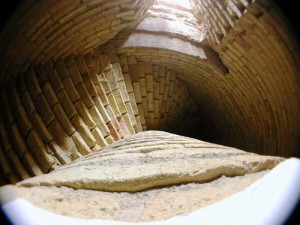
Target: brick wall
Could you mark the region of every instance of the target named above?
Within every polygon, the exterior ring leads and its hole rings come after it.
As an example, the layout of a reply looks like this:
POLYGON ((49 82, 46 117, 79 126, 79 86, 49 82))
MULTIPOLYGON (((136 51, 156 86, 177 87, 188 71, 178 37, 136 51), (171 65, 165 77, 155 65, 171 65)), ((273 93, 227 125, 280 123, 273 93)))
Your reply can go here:
POLYGON ((63 60, 51 61, 44 65, 29 68, 25 74, 20 74, 19 78, 10 82, 6 88, 1 89, 1 105, 4 109, 0 115, 0 131, 1 179, 11 183, 54 170, 58 166, 69 163, 74 160, 90 153, 100 150, 116 141, 142 131, 152 129, 176 130, 183 118, 187 116, 193 102, 186 87, 180 83, 177 74, 165 68, 137 61, 134 57, 119 56, 118 61, 113 61, 103 55, 87 54, 83 56, 70 56, 63 60))
POLYGON ((46 173, 54 169, 59 165, 68 163, 78 158, 109 145, 115 141, 140 131, 141 126, 135 119, 132 113, 131 104, 126 105, 131 111, 124 107, 127 102, 123 100, 123 96, 127 94, 126 88, 121 88, 122 81, 124 86, 124 79, 118 63, 110 64, 106 57, 101 58, 88 54, 83 57, 79 56, 75 57, 71 56, 59 61, 49 61, 45 66, 33 67, 28 70, 26 74, 22 74, 6 88, 1 90, 1 105, 4 109, 1 114, 0 126, 1 132, 0 145, 6 170, 3 169, 4 176, 8 177, 10 182, 14 182, 17 178, 22 179, 42 173, 46 173))
POLYGON ((12 75, 16 76, 20 71, 23 72, 32 64, 46 63, 49 60, 56 60, 71 55, 86 54, 107 41, 111 39, 119 32, 125 28, 135 27, 143 17, 149 6, 153 5, 153 0, 146 1, 138 0, 118 0, 114 1, 104 0, 52 0, 48 1, 32 0, 26 0, 13 15, 7 26, 0 37, 0 60, 2 63, 0 69, 0 82, 2 82, 12 75))
POLYGON ((236 125, 243 124, 243 130, 240 135, 242 142, 238 146, 245 149, 260 149, 267 154, 291 155, 299 153, 299 120, 300 110, 298 97, 299 93, 299 51, 295 36, 291 33, 284 17, 271 1, 261 0, 255 2, 238 0, 226 1, 217 1, 195 0, 193 5, 195 14, 202 18, 207 25, 207 39, 212 47, 218 52, 224 64, 228 67, 230 74, 224 79, 218 81, 224 90, 222 95, 227 98, 233 106, 231 110, 225 110, 239 121, 236 125))
MULTIPOLYGON (((215 1, 203 0, 192 0, 192 11, 197 18, 203 34, 199 43, 192 43, 210 54, 208 58, 195 56, 183 51, 178 51, 166 48, 136 46, 122 47, 123 42, 134 32, 135 26, 142 20, 153 1, 129 0, 110 1, 106 0, 91 0, 45 1, 29 0, 20 7, 1 35, 0 59, 1 105, 0 122, 0 183, 11 183, 52 170, 61 165, 98 150, 120 139, 141 131, 151 129, 160 129, 176 132, 196 129, 204 124, 203 130, 209 130, 212 125, 215 137, 211 141, 263 154, 287 156, 299 154, 300 138, 300 115, 299 48, 283 17, 275 6, 267 0, 248 1, 242 0, 215 1)), ((176 36, 186 42, 191 41, 181 33, 176 36)))
POLYGON ((293 35, 289 30, 282 15, 276 7, 268 1, 258 1, 251 3, 243 1, 194 1, 193 8, 194 14, 204 23, 210 24, 206 31, 206 40, 220 58, 228 70, 227 74, 211 61, 194 57, 186 53, 161 48, 136 46, 124 47, 122 40, 131 34, 117 37, 102 48, 108 54, 125 54, 129 56, 134 56, 139 60, 165 66, 181 73, 180 79, 184 82, 191 91, 193 98, 202 108, 202 112, 212 124, 218 124, 214 141, 219 143, 236 147, 250 151, 266 154, 295 155, 299 153, 299 122, 300 106, 298 97, 299 89, 299 50, 293 35), (231 24, 227 21, 230 14, 234 23, 217 39, 213 39, 216 29, 223 30, 219 27, 231 24), (240 13, 231 11, 230 8, 240 9, 240 13), (227 17, 226 21, 218 18, 227 17), (247 10, 242 9, 247 6, 247 10))

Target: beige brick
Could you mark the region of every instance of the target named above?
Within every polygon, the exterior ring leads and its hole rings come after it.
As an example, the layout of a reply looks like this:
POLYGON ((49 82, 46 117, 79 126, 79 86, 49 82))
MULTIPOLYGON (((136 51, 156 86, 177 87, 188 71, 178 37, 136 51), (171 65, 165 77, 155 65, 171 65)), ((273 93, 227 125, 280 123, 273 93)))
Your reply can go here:
POLYGON ((138 62, 136 65, 138 76, 140 78, 144 78, 145 76, 145 63, 141 62, 138 62))
POLYGON ((114 89, 113 94, 115 99, 118 106, 119 110, 121 113, 122 114, 126 113, 127 112, 126 107, 121 94, 119 89, 115 90, 114 89))
POLYGON ((104 147, 108 146, 108 143, 107 143, 105 138, 103 136, 101 131, 96 127, 96 128, 91 131, 91 132, 96 140, 97 144, 103 148, 104 147))
POLYGON ((49 104, 51 108, 57 103, 58 103, 58 101, 57 97, 52 88, 50 84, 51 83, 45 83, 45 84, 42 89, 43 89, 43 92, 46 97, 49 104))
POLYGON ((118 63, 119 63, 119 58, 116 51, 114 51, 115 54, 112 53, 114 52, 109 52, 111 53, 107 56, 109 57, 110 61, 111 64, 118 63))
POLYGON ((43 48, 43 53, 46 54, 52 54, 56 51, 53 51, 53 46, 58 46, 65 40, 66 36, 63 34, 59 34, 61 35, 52 35, 51 39, 55 39, 53 41, 47 40, 49 44, 47 45, 49 46, 45 46, 44 50, 43 48))
POLYGON ((86 88, 84 84, 85 83, 80 83, 76 85, 76 88, 78 91, 82 100, 86 106, 88 108, 92 107, 94 104, 93 100, 89 94, 89 93, 86 88))
POLYGON ((29 152, 27 152, 22 159, 22 162, 24 166, 28 172, 30 176, 35 176, 42 175, 43 173, 42 171, 35 160, 34 159, 31 153, 29 152))
POLYGON ((95 38, 95 39, 88 42, 84 45, 82 47, 78 48, 78 51, 84 55, 84 54, 89 53, 94 49, 104 43, 105 41, 99 38, 95 38))
POLYGON ((154 118, 154 127, 155 129, 159 129, 159 122, 160 122, 158 118, 154 118))
POLYGON ((110 105, 116 118, 120 118, 121 117, 121 113, 118 107, 118 103, 117 105, 114 95, 111 93, 107 95, 108 99, 110 103, 110 105))
POLYGON ((51 141, 49 144, 50 149, 53 151, 55 156, 62 165, 67 164, 71 162, 71 160, 61 148, 55 141, 51 141))
POLYGON ((130 74, 128 73, 126 73, 122 76, 124 76, 124 79, 128 93, 132 93, 133 91, 132 82, 131 81, 130 74))
POLYGON ((63 82, 66 92, 67 92, 70 99, 72 103, 76 102, 80 97, 78 91, 77 91, 71 78, 69 77, 67 77, 67 78, 63 80, 63 82))
POLYGON ((142 103, 138 104, 137 105, 139 114, 142 126, 146 125, 145 117, 144 112, 144 108, 142 103))
POLYGON ((86 64, 83 58, 81 57, 83 56, 76 56, 75 60, 80 73, 81 74, 87 73, 88 72, 86 64))
POLYGON ((159 118, 160 111, 159 106, 159 101, 158 100, 154 100, 153 104, 154 106, 154 116, 155 118, 159 118))
POLYGON ((169 85, 170 81, 171 73, 171 71, 167 71, 165 78, 165 85, 169 85))
POLYGON ((89 148, 93 148, 96 144, 96 140, 95 139, 90 132, 88 128, 84 123, 82 119, 77 115, 70 120, 76 129, 79 134, 81 135, 83 139, 89 147, 89 148))
POLYGON ((154 82, 153 97, 154 99, 158 100, 159 98, 159 86, 160 88, 159 82, 154 82))
POLYGON ((55 113, 56 117, 58 120, 64 131, 70 136, 75 132, 75 130, 73 126, 70 122, 60 103, 58 104, 56 104, 53 108, 53 112, 55 113))
POLYGON ((61 104, 69 119, 73 118, 76 114, 77 116, 77 112, 69 97, 69 96, 65 89, 63 89, 57 94, 58 100, 59 98, 60 104, 61 104))
POLYGON ((101 82, 101 80, 99 76, 99 75, 94 72, 92 73, 95 73, 91 76, 93 84, 96 86, 97 85, 101 82))
POLYGON ((76 146, 76 147, 78 150, 82 155, 86 155, 90 153, 91 153, 91 151, 89 147, 78 133, 77 132, 72 135, 72 138, 76 146))
POLYGON ((32 152, 36 158, 37 161, 40 167, 44 173, 47 173, 51 167, 54 163, 54 158, 46 152, 46 148, 40 137, 36 131, 32 130, 28 135, 26 139, 26 142, 29 148, 32 152))
POLYGON ((64 87, 59 76, 58 75, 57 71, 55 70, 53 71, 52 72, 48 74, 48 78, 55 93, 57 93, 64 88, 64 87))
POLYGON ((167 101, 168 97, 169 90, 169 86, 165 85, 164 90, 163 96, 162 100, 165 101, 167 101))
POLYGON ((143 130, 141 122, 140 117, 141 116, 136 116, 135 118, 137 122, 136 123, 137 130, 136 133, 144 131, 143 130))
POLYGON ((59 60, 55 65, 55 67, 59 76, 61 79, 62 80, 69 76, 70 76, 69 72, 63 60, 59 60))
POLYGON ((160 67, 156 65, 152 67, 153 73, 153 80, 158 82, 159 80, 159 69, 160 67))
POLYGON ((140 78, 139 80, 141 92, 141 96, 144 97, 148 96, 147 95, 146 80, 145 78, 140 78))
POLYGON ((142 128, 143 131, 147 131, 148 130, 146 125, 143 125, 142 128))
MULTIPOLYGON (((103 23, 95 26, 94 29, 98 32, 105 31, 111 27, 111 22, 109 21, 103 21, 103 23)), ((106 32, 104 32, 104 34, 103 33, 101 33, 101 39, 105 39, 103 37, 103 35, 106 34, 106 32)), ((103 20, 103 18, 100 19, 103 20)))
POLYGON ((100 130, 104 138, 105 137, 109 135, 109 129, 108 129, 104 120, 102 116, 98 110, 96 106, 94 106, 89 109, 88 109, 90 113, 96 124, 96 125, 100 130))
POLYGON ((148 110, 148 105, 147 98, 145 97, 142 98, 142 102, 144 109, 144 114, 145 118, 149 118, 148 112, 147 108, 148 110))
POLYGON ((128 73, 129 71, 129 69, 127 61, 127 57, 124 55, 123 54, 120 58, 120 62, 121 70, 123 73, 128 73))
POLYGON ((39 95, 35 101, 36 108, 38 112, 41 116, 47 127, 52 121, 53 121, 55 117, 44 95, 39 95))
POLYGON ((103 4, 104 0, 83 0, 84 5, 85 4, 87 4, 88 7, 98 7, 103 4))
POLYGON ((154 111, 153 100, 153 93, 148 93, 147 95, 148 111, 150 112, 154 111))
POLYGON ((153 75, 152 74, 148 74, 144 77, 146 77, 146 91, 149 92, 153 92, 153 75))
POLYGON ((130 102, 126 102, 126 107, 128 114, 129 114, 132 125, 135 126, 136 124, 135 116, 132 106, 130 102))
POLYGON ((110 86, 111 90, 115 90, 119 87, 117 87, 117 83, 115 79, 113 70, 109 70, 105 72, 104 73, 105 79, 106 77, 108 81, 110 86))
POLYGON ((82 14, 86 11, 87 7, 85 4, 82 4, 80 5, 73 10, 63 16, 59 21, 59 23, 64 24, 70 21, 78 16, 82 14))
POLYGON ((76 24, 65 33, 67 36, 72 35, 74 32, 79 30, 84 27, 89 25, 90 23, 91 25, 91 20, 88 18, 84 20, 76 23, 76 24))
POLYGON ((94 84, 92 81, 91 77, 87 74, 89 73, 85 73, 81 75, 83 76, 82 77, 85 85, 87 89, 88 91, 89 89, 90 96, 93 97, 97 96, 97 92, 94 84))
POLYGON ((174 82, 171 81, 170 84, 169 89, 168 96, 171 97, 174 91, 174 82))
POLYGON ((123 75, 121 67, 119 63, 113 63, 112 66, 113 66, 113 70, 114 76, 116 80, 116 81, 120 81, 123 80, 123 75))
POLYGON ((137 63, 137 61, 135 56, 128 56, 127 59, 128 65, 132 65, 137 63))
POLYGON ((99 84, 95 86, 97 91, 97 94, 101 100, 102 104, 105 106, 107 106, 109 103, 107 97, 107 96, 103 87, 102 84, 99 84))
POLYGON ((93 119, 85 105, 84 105, 82 101, 79 101, 75 103, 75 106, 79 114, 82 118, 85 123, 89 128, 90 130, 96 127, 96 125, 93 119))
POLYGON ((125 103, 128 102, 129 102, 129 98, 128 93, 126 87, 126 85, 124 81, 119 81, 118 84, 119 89, 122 96, 122 98, 125 103))
POLYGON ((42 139, 45 143, 47 143, 53 140, 53 139, 52 135, 51 135, 43 121, 37 112, 34 112, 31 116, 30 118, 35 128, 39 133, 41 135, 42 139))
POLYGON ((130 118, 128 114, 129 113, 125 114, 124 113, 123 117, 126 124, 128 130, 130 134, 134 134, 135 132, 130 120, 130 118))
POLYGON ((100 81, 102 82, 100 82, 102 87, 106 94, 107 95, 112 92, 111 91, 110 85, 107 79, 105 78, 100 81))
POLYGON ((144 73, 147 74, 152 74, 152 64, 150 63, 144 63, 144 73))
POLYGON ((121 129, 120 131, 120 126, 118 121, 110 105, 108 105, 105 107, 108 114, 111 120, 111 122, 118 132, 120 135, 122 139, 123 137, 123 135, 121 129))
MULTIPOLYGON (((107 125, 110 132, 110 134, 113 138, 115 141, 116 139, 116 141, 121 139, 121 136, 118 132, 116 128, 112 122, 107 125)), ((110 142, 107 143, 110 144, 110 142)), ((108 137, 110 137, 109 135, 108 137)))
POLYGON ((96 35, 95 32, 96 34, 96 30, 94 29, 89 30, 92 32, 85 31, 83 34, 85 35, 85 39, 87 42, 88 43, 89 43, 95 40, 95 39, 99 39, 98 35, 98 31, 96 35))
POLYGON ((138 71, 136 65, 130 65, 129 68, 130 74, 130 78, 132 83, 137 82, 139 80, 138 71))
POLYGON ((110 123, 111 121, 111 119, 110 119, 108 114, 104 106, 101 101, 101 99, 97 96, 98 97, 94 97, 93 99, 95 103, 95 105, 99 111, 106 124, 110 123))
MULTIPOLYGON (((81 37, 79 32, 76 32, 73 36, 73 37, 76 36, 76 38, 73 38, 71 41, 72 49, 76 50, 80 48, 86 44, 86 40, 85 40, 83 35, 81 35, 81 37)), ((77 53, 80 53, 77 51, 73 52, 77 55, 77 53)))
POLYGON ((114 143, 114 140, 112 136, 110 135, 105 138, 105 139, 108 145, 110 145, 114 143))
POLYGON ((154 112, 149 112, 149 122, 147 123, 147 127, 149 130, 158 129, 155 127, 154 118, 154 112))
POLYGON ((129 95, 131 106, 132 104, 132 108, 135 116, 139 115, 138 114, 137 103, 136 102, 134 93, 130 93, 129 95))
POLYGON ((89 6, 87 11, 80 16, 75 19, 76 22, 76 20, 80 21, 87 18, 91 18, 95 15, 98 15, 102 13, 103 12, 103 8, 100 6, 99 5, 99 0, 97 4, 95 1, 90 1, 92 2, 87 2, 88 7, 89 6))
POLYGON ((83 82, 82 77, 81 79, 81 75, 76 64, 72 64, 68 69, 71 77, 75 86, 81 82, 83 82))
POLYGON ((137 82, 133 83, 134 94, 135 96, 136 103, 141 103, 142 101, 141 90, 140 83, 138 82, 137 82))
POLYGON ((165 78, 164 77, 160 77, 159 88, 159 94, 162 95, 164 94, 164 89, 165 83, 164 85, 165 78))
POLYGON ((120 129, 122 131, 124 139, 125 138, 130 136, 130 133, 127 127, 126 122, 125 122, 123 117, 122 117, 119 119, 120 129))
MULTIPOLYGON (((54 139, 67 155, 70 156, 74 150, 75 149, 76 151, 76 148, 73 141, 72 140, 66 133, 60 123, 56 118, 53 122, 52 121, 48 127, 47 127, 49 131, 54 138, 54 139)), ((69 123, 71 122, 69 121, 68 121, 69 123)))
POLYGON ((72 161, 76 160, 82 157, 83 156, 79 151, 78 152, 76 147, 76 151, 72 153, 69 157, 71 160, 72 161))

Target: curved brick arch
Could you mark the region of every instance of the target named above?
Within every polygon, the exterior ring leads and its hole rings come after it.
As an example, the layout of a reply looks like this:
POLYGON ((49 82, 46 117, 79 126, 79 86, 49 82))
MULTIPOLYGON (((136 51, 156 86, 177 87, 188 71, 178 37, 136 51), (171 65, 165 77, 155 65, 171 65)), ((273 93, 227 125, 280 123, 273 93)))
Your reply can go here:
POLYGON ((216 133, 210 135, 212 141, 254 152, 271 155, 291 156, 299 153, 300 114, 299 99, 299 51, 294 37, 288 29, 284 19, 272 2, 261 0, 253 2, 241 0, 223 1, 193 0, 189 10, 179 14, 186 33, 175 29, 172 15, 164 15, 168 29, 154 26, 165 8, 153 7, 153 1, 131 0, 110 1, 106 0, 87 0, 48 1, 28 0, 20 6, 1 34, 0 59, 1 105, 0 132, 1 174, 4 183, 16 181, 51 171, 62 165, 109 145, 118 140, 147 129, 162 129, 189 135, 199 132, 216 133), (167 73, 177 74, 173 81, 175 88, 170 94, 166 92, 170 86, 167 73), (155 78, 155 70, 164 71, 164 75, 155 78), (190 21, 185 20, 192 12, 195 17, 190 21), (134 73, 142 69, 148 73, 134 73), (171 43, 182 43, 181 48, 171 43), (145 41, 139 38, 145 34, 145 41))

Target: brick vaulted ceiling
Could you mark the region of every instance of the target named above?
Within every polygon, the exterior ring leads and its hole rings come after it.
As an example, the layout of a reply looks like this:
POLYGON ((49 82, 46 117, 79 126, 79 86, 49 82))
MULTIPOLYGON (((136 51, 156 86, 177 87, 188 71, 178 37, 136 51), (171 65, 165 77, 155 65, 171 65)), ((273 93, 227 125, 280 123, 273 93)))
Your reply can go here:
POLYGON ((39 174, 49 172, 57 167, 130 135, 145 130, 164 130, 258 153, 272 155, 290 156, 299 154, 300 142, 299 69, 299 52, 295 36, 289 28, 288 22, 273 2, 266 0, 190 0, 189 5, 175 4, 171 1, 113 0, 28 0, 21 3, 4 26, 0 38, 0 76, 1 88, 0 141, 1 177, 10 177, 4 182, 12 182, 39 174))

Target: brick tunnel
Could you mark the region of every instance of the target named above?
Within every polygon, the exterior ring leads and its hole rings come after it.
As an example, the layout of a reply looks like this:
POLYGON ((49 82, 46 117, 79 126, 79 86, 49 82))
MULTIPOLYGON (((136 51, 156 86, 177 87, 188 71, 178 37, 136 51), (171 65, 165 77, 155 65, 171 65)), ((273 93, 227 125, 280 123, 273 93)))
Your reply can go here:
POLYGON ((113 0, 51 0, 47 1, 28 0, 21 3, 4 26, 0 38, 0 108, 0 185, 17 182, 26 178, 46 173, 139 132, 150 130, 161 130, 266 155, 290 157, 299 154, 300 138, 300 108, 299 55, 297 41, 284 16, 273 2, 265 0, 220 0, 216 1, 204 0, 179 1, 175 3, 167 0, 113 0))

